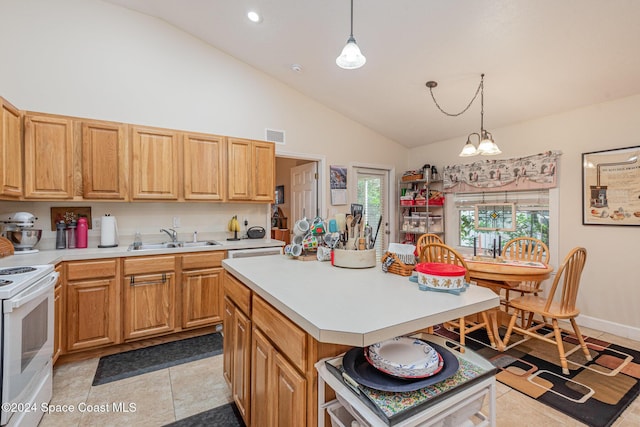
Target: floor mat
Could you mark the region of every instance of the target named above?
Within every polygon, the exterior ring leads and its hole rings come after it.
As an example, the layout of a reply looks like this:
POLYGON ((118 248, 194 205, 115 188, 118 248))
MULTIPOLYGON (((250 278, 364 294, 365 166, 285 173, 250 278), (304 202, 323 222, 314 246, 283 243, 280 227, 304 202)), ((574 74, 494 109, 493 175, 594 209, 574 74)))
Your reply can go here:
MULTIPOLYGON (((479 330, 467 335, 466 339, 467 347, 477 352, 492 362, 499 370, 495 377, 498 381, 516 390, 588 425, 596 427, 607 427, 612 425, 625 409, 640 393, 640 352, 604 341, 584 336, 593 360, 587 361, 574 335, 563 333, 563 341, 570 371, 569 375, 563 375, 556 346, 534 339, 522 343, 504 352, 499 352, 488 345, 488 339, 485 330, 479 330)), ((435 334, 457 341, 459 337, 457 332, 448 330, 441 325, 434 329, 435 334)), ((511 342, 516 342, 518 337, 512 337, 511 342)), ((501 337, 506 332, 502 328, 501 337)))
POLYGON ((203 426, 246 427, 237 408, 234 402, 212 409, 166 425, 163 427, 199 427, 203 426))
POLYGON ((95 386, 150 372, 156 371, 180 364, 189 362, 217 355, 222 353, 223 338, 219 332, 202 336, 167 343, 117 354, 101 357, 96 371, 92 385, 95 386))

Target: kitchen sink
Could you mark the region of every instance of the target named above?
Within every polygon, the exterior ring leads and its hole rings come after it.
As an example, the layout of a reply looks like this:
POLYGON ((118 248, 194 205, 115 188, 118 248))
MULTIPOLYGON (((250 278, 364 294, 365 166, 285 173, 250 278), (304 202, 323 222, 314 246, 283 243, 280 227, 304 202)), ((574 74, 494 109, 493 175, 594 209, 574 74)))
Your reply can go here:
POLYGON ((160 249, 181 248, 193 248, 211 246, 220 245, 220 243, 216 241, 212 240, 207 241, 187 242, 180 241, 176 242, 148 243, 144 243, 136 248, 132 243, 128 248, 128 251, 135 251, 156 250, 160 249))

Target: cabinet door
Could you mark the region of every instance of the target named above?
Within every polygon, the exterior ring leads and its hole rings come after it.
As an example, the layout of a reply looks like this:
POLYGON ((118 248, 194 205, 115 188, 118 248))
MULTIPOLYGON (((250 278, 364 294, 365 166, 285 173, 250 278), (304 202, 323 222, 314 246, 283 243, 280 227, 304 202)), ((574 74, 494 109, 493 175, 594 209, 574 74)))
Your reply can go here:
POLYGON ((253 425, 260 426, 266 426, 271 425, 271 415, 273 411, 271 410, 270 391, 271 387, 270 383, 272 369, 271 365, 273 361, 273 347, 270 343, 264 336, 261 331, 254 326, 252 333, 251 364, 251 418, 253 425))
POLYGON ((25 198, 32 199, 69 199, 73 197, 73 171, 74 157, 72 120, 66 117, 46 116, 27 114, 24 121, 25 130, 25 198))
POLYGON ((152 200, 177 200, 179 183, 179 154, 180 156, 178 133, 169 130, 132 126, 131 131, 132 159, 131 169, 132 183, 131 199, 152 200))
POLYGON ((272 417, 274 427, 293 427, 305 425, 306 417, 306 379, 292 367, 282 355, 276 352, 273 357, 274 361, 273 366, 273 388, 269 403, 274 413, 272 417))
POLYGON ((229 138, 228 141, 228 200, 251 200, 251 189, 252 179, 250 173, 252 169, 252 163, 251 159, 252 153, 252 141, 243 139, 229 138))
POLYGON ((175 273, 163 273, 132 275, 125 276, 123 285, 124 293, 124 339, 128 340, 172 332, 175 328, 175 273))
POLYGON ((250 369, 251 357, 251 321, 239 310, 235 310, 233 334, 233 364, 232 387, 232 396, 244 420, 246 425, 252 425, 249 418, 250 400, 250 377, 251 373, 250 369))
POLYGON ((233 364, 234 353, 233 352, 233 343, 234 319, 236 307, 225 295, 223 306, 224 304, 223 323, 223 376, 230 387, 232 386, 233 364))
POLYGON ((184 167, 184 199, 189 200, 224 200, 226 191, 224 185, 226 167, 225 163, 226 141, 225 137, 221 137, 210 135, 188 134, 184 136, 183 145, 184 167))
POLYGON ((253 142, 253 160, 252 165, 253 183, 252 187, 253 189, 252 200, 274 202, 275 182, 275 147, 273 143, 261 142, 253 142))
POLYGON ((128 174, 127 163, 127 143, 125 125, 114 123, 91 121, 83 121, 81 125, 83 198, 92 199, 127 200, 128 174))
POLYGON ((1 97, 0 98, 1 115, 0 120, 0 195, 13 198, 17 198, 23 196, 22 165, 23 167, 22 154, 22 128, 20 111, 1 97))
POLYGON ((67 282, 66 305, 67 321, 66 325, 67 337, 67 350, 71 351, 118 343, 117 310, 118 283, 115 278, 93 279, 71 281, 67 282))
POLYGON ((182 275, 182 328, 188 328, 211 325, 222 321, 222 313, 221 306, 224 269, 220 268, 213 268, 200 270, 184 271, 182 275))

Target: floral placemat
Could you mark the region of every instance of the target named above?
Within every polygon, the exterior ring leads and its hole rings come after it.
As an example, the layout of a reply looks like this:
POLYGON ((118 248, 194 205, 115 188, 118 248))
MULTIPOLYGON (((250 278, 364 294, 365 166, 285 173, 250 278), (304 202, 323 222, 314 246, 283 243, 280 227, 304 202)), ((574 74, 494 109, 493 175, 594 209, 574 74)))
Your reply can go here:
MULTIPOLYGON (((459 368, 455 374, 437 383, 415 391, 405 392, 391 392, 381 391, 357 384, 356 394, 381 416, 389 421, 409 416, 419 409, 439 401, 447 392, 451 392, 458 388, 469 385, 479 378, 494 374, 495 370, 481 367, 465 359, 454 353, 459 363, 459 368)), ((344 371, 341 358, 326 362, 332 374, 344 382, 343 375, 344 371)), ((354 384, 344 383, 354 390, 354 384)))

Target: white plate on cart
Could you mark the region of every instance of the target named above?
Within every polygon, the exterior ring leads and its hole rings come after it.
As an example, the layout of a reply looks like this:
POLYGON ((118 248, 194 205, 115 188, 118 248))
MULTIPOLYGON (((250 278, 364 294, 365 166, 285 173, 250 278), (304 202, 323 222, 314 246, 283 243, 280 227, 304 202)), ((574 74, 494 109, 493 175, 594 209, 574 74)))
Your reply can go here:
POLYGON ((402 337, 395 337, 395 338, 371 345, 365 351, 365 356, 370 363, 376 368, 388 374, 404 378, 423 378, 436 374, 443 366, 443 360, 437 351, 426 342, 416 338, 402 337))
POLYGON ((349 377, 359 384, 368 387, 378 390, 393 392, 413 391, 430 386, 446 379, 454 375, 457 371, 459 367, 459 362, 456 356, 449 350, 437 344, 429 342, 429 344, 442 356, 444 364, 443 368, 437 373, 426 378, 410 379, 400 378, 386 374, 372 366, 366 359, 364 355, 364 348, 360 347, 353 348, 344 354, 342 364, 344 370, 349 377))

